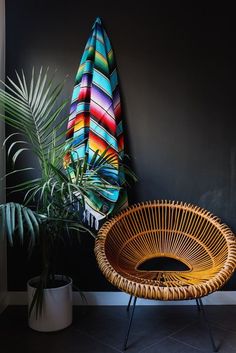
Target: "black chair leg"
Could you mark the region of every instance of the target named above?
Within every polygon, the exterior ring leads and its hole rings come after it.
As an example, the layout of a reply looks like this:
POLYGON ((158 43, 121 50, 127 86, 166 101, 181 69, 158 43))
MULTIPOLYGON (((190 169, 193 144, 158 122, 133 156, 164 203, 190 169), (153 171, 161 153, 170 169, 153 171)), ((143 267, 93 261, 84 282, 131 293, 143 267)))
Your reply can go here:
POLYGON ((203 303, 201 298, 197 299, 199 300, 200 308, 202 312, 203 316, 205 322, 209 333, 210 339, 212 346, 214 352, 218 352, 216 351, 218 350, 215 344, 211 329, 208 318, 207 319, 206 313, 204 308, 203 303))
POLYGON ((129 311, 130 306, 133 296, 134 295, 130 295, 130 296, 127 308, 128 309, 126 309, 128 313, 129 311))
POLYGON ((196 302, 198 311, 201 311, 201 306, 200 306, 198 298, 196 298, 196 302))
MULTIPOLYGON (((136 296, 134 299, 132 311, 132 313, 130 318, 127 332, 125 338, 123 346, 123 350, 126 350, 127 346, 127 344, 128 340, 131 327, 133 319, 135 309, 137 298, 136 296)), ((131 297, 129 301, 129 305, 130 305, 132 297, 131 297)))

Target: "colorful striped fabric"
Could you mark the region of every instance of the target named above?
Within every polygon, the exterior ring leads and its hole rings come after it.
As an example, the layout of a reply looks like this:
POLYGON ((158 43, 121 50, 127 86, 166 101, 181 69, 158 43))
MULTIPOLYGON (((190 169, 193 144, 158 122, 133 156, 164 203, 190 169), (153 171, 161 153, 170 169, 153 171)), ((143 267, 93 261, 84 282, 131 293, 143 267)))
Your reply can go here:
MULTIPOLYGON (((124 174, 120 165, 120 157, 122 160, 124 153, 124 141, 117 71, 115 64, 114 55, 109 38, 102 25, 100 18, 97 18, 93 26, 92 31, 85 48, 76 77, 72 98, 70 113, 67 132, 67 138, 73 138, 73 150, 72 154, 74 159, 82 158, 88 153, 88 161, 90 161, 98 149, 100 155, 107 149, 107 155, 115 156, 112 162, 113 168, 103 169, 104 175, 109 176, 109 180, 112 184, 121 186, 125 183, 124 174)), ((95 222, 96 229, 98 226, 98 222, 109 214, 127 205, 127 195, 125 189, 120 190, 112 189, 112 192, 103 192, 99 195, 91 193, 86 200, 85 213, 85 217, 89 223, 95 222)), ((67 168, 70 173, 69 165, 67 168)))

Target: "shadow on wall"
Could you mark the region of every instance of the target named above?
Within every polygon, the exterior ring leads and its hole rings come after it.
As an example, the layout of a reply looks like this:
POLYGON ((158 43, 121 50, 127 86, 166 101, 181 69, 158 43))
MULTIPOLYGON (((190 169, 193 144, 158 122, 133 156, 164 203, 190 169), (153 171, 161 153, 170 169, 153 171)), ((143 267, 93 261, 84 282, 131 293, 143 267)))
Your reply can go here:
POLYGON ((214 211, 215 214, 219 214, 222 208, 222 205, 227 197, 227 188, 223 188, 225 189, 217 189, 208 191, 201 196, 198 203, 204 208, 214 211))
MULTIPOLYGON (((25 0, 21 2, 7 1, 7 74, 12 77, 15 69, 38 67, 50 65, 50 69, 58 68, 58 74, 64 76, 69 75, 66 85, 66 97, 71 96, 75 75, 92 23, 97 16, 101 16, 111 38, 117 61, 121 86, 123 114, 125 123, 127 152, 132 158, 132 164, 140 181, 130 191, 130 203, 153 199, 173 199, 198 204, 219 216, 231 227, 236 230, 236 189, 235 88, 235 64, 236 60, 234 51, 234 11, 223 5, 211 7, 189 4, 183 8, 177 3, 170 6, 163 2, 154 7, 154 2, 140 3, 133 1, 120 0, 115 12, 108 0, 101 2, 90 0, 88 12, 88 3, 72 0, 65 3, 54 0, 33 2, 29 0, 25 0), (71 20, 71 13, 76 13, 76 18, 71 20)), ((112 290, 99 273, 93 255, 93 244, 86 239, 85 244, 69 252, 68 257, 74 257, 72 267, 75 275, 85 290, 112 290)), ((20 266, 16 269, 13 265, 9 270, 9 283, 12 290, 19 290, 22 286, 22 278, 27 271, 27 266, 24 262, 24 257, 9 250, 9 263, 15 260, 20 266)))
MULTIPOLYGON (((236 147, 232 147, 229 155, 230 155, 228 163, 228 173, 228 177, 226 180, 225 187, 217 188, 213 188, 207 191, 200 196, 198 203, 201 207, 205 208, 212 212, 216 215, 224 215, 224 219, 221 220, 230 225, 232 230, 236 231, 235 227, 236 221, 236 147)), ((212 184, 214 184, 214 180, 212 180, 212 184)))

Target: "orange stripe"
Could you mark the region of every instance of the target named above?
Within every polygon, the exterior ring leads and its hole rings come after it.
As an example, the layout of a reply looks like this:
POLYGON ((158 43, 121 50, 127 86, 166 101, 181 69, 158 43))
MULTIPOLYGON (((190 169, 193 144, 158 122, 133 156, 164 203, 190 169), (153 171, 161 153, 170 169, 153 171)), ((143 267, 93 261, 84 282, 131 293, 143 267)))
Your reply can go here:
MULTIPOLYGON (((89 134, 89 147, 94 151, 100 150, 99 151, 99 155, 104 152, 109 145, 102 139, 98 136, 92 133, 94 132, 90 131, 89 134)), ((115 157, 113 162, 111 164, 117 167, 118 163, 118 156, 116 151, 111 147, 110 147, 107 152, 106 155, 112 156, 113 155, 115 157)))

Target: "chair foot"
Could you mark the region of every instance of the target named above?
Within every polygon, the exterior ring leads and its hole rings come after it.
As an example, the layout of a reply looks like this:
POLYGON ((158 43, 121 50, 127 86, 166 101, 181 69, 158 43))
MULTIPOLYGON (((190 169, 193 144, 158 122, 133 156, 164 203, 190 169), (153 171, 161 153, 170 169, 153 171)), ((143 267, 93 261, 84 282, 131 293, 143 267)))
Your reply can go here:
POLYGON ((201 298, 199 298, 200 310, 202 311, 204 320, 206 324, 209 334, 210 339, 212 346, 213 352, 217 352, 218 350, 218 349, 215 344, 214 337, 213 339, 212 331, 210 326, 209 321, 206 315, 205 309, 204 308, 203 303, 201 298))
MULTIPOLYGON (((127 347, 128 340, 131 327, 133 319, 135 309, 137 298, 136 296, 134 299, 132 311, 132 313, 130 318, 127 332, 125 338, 122 350, 125 351, 127 347)), ((130 305, 132 297, 132 295, 129 301, 129 305, 130 305)))

